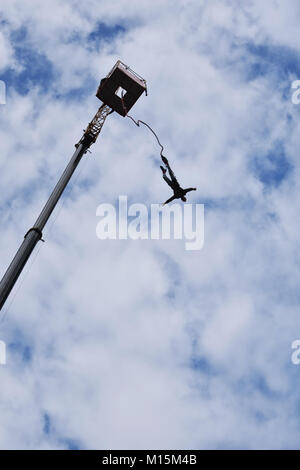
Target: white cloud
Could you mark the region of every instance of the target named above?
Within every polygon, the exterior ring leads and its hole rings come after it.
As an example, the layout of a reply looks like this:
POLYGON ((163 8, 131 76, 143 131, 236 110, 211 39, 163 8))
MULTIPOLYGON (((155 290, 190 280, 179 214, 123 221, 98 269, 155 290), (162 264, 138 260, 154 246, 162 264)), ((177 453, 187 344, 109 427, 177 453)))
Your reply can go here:
MULTIPOLYGON (((275 83, 273 70, 249 80, 245 76, 257 59, 246 52, 246 43, 288 46, 297 51, 294 14, 298 11, 295 1, 285 13, 283 2, 215 2, 133 2, 32 2, 9 1, 3 9, 7 32, 27 27, 26 45, 49 59, 55 73, 48 89, 33 85, 26 97, 19 94, 8 82, 9 100, 0 110, 1 130, 1 224, 0 269, 3 274, 23 236, 35 219, 99 103, 94 96, 54 99, 55 93, 96 84, 119 57, 148 80, 149 96, 141 98, 131 113, 149 123, 157 131, 180 182, 200 188, 189 200, 213 204, 205 209, 205 245, 201 252, 186 252, 180 242, 152 241, 101 241, 96 238, 96 207, 102 202, 114 202, 120 194, 128 194, 133 202, 155 203, 164 201, 169 193, 159 171, 159 147, 148 130, 114 114, 109 117, 98 140, 80 166, 80 172, 56 220, 57 209, 45 231, 45 240, 34 263, 25 268, 25 278, 0 329, 0 339, 8 342, 8 365, 0 369, 3 391, 0 403, 0 444, 2 448, 64 448, 69 438, 85 448, 289 448, 298 445, 297 410, 297 371, 290 361, 292 341, 298 337, 298 194, 298 126, 287 122, 288 112, 296 120, 298 111, 282 94, 285 84, 275 83), (263 160, 278 140, 284 142, 287 157, 294 169, 289 179, 267 191, 252 170, 254 158, 263 160), (109 26, 120 24, 127 28, 124 33, 95 48, 87 46, 87 37, 100 21, 109 26), (43 414, 50 416, 50 434, 43 433, 43 414), (23 346, 31 347, 31 361, 21 359, 23 346)), ((15 57, 13 43, 5 47, 3 67, 23 65, 15 57)))

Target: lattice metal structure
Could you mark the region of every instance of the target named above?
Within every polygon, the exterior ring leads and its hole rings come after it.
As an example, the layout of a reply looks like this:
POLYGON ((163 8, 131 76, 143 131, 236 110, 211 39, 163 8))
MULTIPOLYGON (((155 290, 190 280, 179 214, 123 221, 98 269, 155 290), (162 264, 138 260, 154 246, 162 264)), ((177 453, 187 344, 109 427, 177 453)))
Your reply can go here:
POLYGON ((100 133, 106 119, 108 115, 112 113, 113 111, 110 107, 104 104, 98 109, 98 110, 94 117, 84 132, 84 134, 80 142, 79 143, 86 141, 86 143, 91 143, 89 144, 95 143, 100 133))

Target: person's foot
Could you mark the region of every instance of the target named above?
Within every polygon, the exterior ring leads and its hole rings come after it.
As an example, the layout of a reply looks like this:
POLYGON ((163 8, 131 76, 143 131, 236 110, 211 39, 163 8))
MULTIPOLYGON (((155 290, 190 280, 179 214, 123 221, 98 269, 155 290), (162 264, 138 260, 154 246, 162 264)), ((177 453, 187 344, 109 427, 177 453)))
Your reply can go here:
POLYGON ((160 167, 164 175, 166 173, 166 169, 164 169, 161 165, 160 167))

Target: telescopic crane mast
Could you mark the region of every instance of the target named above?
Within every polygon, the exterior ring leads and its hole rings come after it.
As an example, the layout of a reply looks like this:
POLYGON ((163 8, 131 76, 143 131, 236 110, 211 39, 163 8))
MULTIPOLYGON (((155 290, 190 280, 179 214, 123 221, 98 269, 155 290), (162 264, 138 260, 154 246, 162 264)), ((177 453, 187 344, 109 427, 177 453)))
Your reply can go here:
POLYGON ((124 109, 124 102, 126 107, 126 112, 130 109, 144 91, 147 92, 146 81, 140 77, 121 61, 118 61, 108 75, 101 81, 96 95, 103 103, 88 126, 79 142, 75 145, 76 149, 64 171, 41 212, 34 225, 25 234, 24 239, 11 263, 0 282, 0 311, 5 302, 36 245, 40 240, 44 241, 42 233, 47 222, 62 194, 83 156, 97 139, 108 115, 115 111, 122 116, 126 116, 124 109), (119 89, 127 93, 121 99, 118 95, 119 89))

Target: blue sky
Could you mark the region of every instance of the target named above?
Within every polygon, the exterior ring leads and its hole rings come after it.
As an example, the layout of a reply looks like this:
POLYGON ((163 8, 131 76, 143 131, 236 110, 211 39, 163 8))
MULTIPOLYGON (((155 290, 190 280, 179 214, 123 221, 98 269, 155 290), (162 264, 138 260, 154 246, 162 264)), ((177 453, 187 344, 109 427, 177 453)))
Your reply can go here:
POLYGON ((9 300, 4 320, 0 324, 0 339, 7 344, 7 366, 0 366, 0 449, 105 449, 168 448, 172 449, 299 448, 299 368, 291 363, 291 344, 300 335, 299 296, 298 214, 300 209, 298 173, 299 107, 292 104, 292 81, 300 78, 300 52, 298 42, 299 8, 295 0, 258 2, 214 1, 151 2, 63 1, 42 2, 13 0, 2 8, 0 30, 0 77, 7 85, 7 103, 0 106, 1 171, 0 276, 4 272, 27 230, 32 225, 99 104, 95 94, 99 82, 119 58, 148 80, 149 97, 142 96, 131 114, 147 122, 157 132, 182 186, 198 186, 188 202, 205 203, 205 243, 200 252, 187 252, 178 241, 99 240, 96 236, 96 209, 100 203, 115 203, 120 195, 127 195, 130 203, 157 204, 169 198, 169 188, 162 182, 158 161, 160 149, 150 132, 115 114, 110 115, 97 142, 85 158, 44 232, 45 243, 38 246, 9 300))

